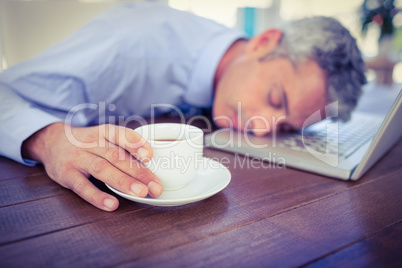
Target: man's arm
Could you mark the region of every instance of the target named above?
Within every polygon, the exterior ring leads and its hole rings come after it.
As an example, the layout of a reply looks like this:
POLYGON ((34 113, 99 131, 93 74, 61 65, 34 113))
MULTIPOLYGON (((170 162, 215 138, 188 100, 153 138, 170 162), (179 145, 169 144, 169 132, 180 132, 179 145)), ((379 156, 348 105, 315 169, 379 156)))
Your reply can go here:
POLYGON ((118 200, 113 196, 103 192, 96 188, 88 179, 91 175, 100 180, 123 192, 140 196, 145 196, 149 193, 153 197, 159 196, 163 190, 159 181, 137 158, 144 160, 152 156, 152 151, 147 142, 138 134, 130 129, 108 125, 93 127, 76 128, 65 124, 59 118, 42 111, 20 97, 6 87, 0 85, 0 154, 24 164, 33 165, 34 161, 43 163, 49 176, 59 184, 74 191, 83 198, 98 208, 109 211, 115 210, 118 206, 118 200))
POLYGON ((50 124, 60 121, 62 120, 55 116, 45 112, 35 107, 30 103, 23 99, 10 89, 7 87, 0 84, 0 154, 21 163, 28 165, 34 165, 34 162, 24 159, 21 154, 21 146, 23 141, 40 129, 50 124))

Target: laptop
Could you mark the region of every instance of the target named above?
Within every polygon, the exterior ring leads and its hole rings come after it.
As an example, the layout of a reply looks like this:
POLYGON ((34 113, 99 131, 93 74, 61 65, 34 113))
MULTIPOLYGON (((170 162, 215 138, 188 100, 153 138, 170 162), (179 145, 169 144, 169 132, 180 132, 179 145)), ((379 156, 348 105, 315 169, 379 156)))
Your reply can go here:
POLYGON ((336 121, 329 118, 308 126, 296 133, 275 133, 262 137, 257 137, 250 133, 238 132, 231 129, 220 129, 205 136, 205 146, 256 158, 282 166, 287 166, 343 180, 357 180, 385 154, 402 136, 402 90, 398 95, 386 117, 360 112, 353 112, 351 120, 345 123, 336 121))

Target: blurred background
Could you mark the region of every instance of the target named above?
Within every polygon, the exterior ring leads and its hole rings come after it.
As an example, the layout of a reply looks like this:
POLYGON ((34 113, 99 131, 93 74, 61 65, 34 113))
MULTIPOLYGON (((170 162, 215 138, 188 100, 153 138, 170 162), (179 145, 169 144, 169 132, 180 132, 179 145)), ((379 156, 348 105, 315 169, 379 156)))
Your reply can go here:
MULTIPOLYGON (((187 11, 216 21, 230 27, 235 27, 243 30, 251 37, 270 27, 275 27, 288 20, 320 15, 335 17, 347 28, 356 39, 369 69, 368 78, 380 85, 389 85, 402 82, 402 0, 236 0, 155 0, 151 1, 165 3, 176 9, 187 11)), ((63 39, 98 13, 119 2, 129 2, 120 0, 84 0, 80 1, 54 0, 43 1, 39 0, 24 1, 18 0, 0 0, 0 46, 1 68, 4 69, 30 57, 63 39)))

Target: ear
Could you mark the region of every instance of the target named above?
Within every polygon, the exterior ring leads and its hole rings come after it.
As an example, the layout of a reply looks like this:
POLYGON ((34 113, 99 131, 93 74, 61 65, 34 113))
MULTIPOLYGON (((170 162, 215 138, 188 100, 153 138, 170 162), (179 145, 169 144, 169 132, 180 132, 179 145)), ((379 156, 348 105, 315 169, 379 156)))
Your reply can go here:
POLYGON ((253 57, 260 58, 266 55, 271 52, 276 48, 279 43, 282 36, 282 32, 278 29, 270 29, 254 37, 248 41, 246 49, 246 53, 250 56, 253 57))

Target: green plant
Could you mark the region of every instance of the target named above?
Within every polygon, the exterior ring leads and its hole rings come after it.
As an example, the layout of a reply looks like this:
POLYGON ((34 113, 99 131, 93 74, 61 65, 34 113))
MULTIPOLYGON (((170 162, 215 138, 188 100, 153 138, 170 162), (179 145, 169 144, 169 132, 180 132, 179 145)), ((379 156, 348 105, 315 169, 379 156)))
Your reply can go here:
POLYGON ((366 33, 369 25, 373 23, 377 24, 380 28, 380 40, 386 35, 392 35, 395 29, 394 27, 393 20, 394 16, 400 11, 394 6, 394 0, 364 0, 362 7, 362 32, 366 33))

